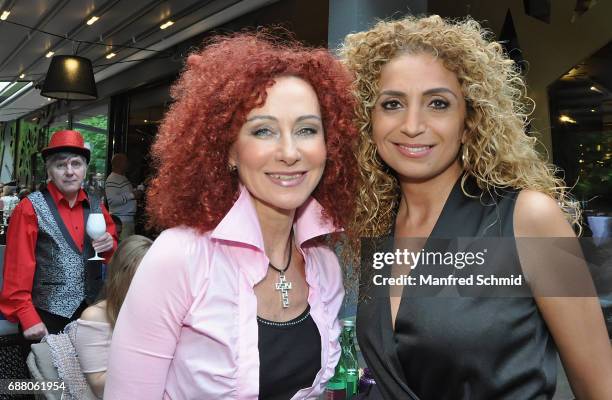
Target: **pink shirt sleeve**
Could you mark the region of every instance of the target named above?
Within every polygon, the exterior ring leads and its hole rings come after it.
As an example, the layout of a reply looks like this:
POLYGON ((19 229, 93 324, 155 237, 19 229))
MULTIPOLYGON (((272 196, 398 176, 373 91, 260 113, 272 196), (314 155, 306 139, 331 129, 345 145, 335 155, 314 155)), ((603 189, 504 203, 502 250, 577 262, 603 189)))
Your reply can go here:
POLYGON ((339 312, 343 302, 345 291, 343 281, 343 273, 335 253, 329 248, 322 249, 323 257, 320 264, 322 277, 321 281, 322 295, 321 300, 325 306, 325 310, 329 318, 332 322, 329 334, 329 346, 328 351, 329 361, 321 383, 324 386, 334 373, 337 362, 339 361, 341 350, 339 342, 339 337, 342 329, 338 318, 339 312))
POLYGON ((194 235, 185 229, 175 228, 166 231, 156 240, 140 264, 121 309, 113 334, 111 345, 107 378, 103 399, 121 400, 150 399, 163 399, 168 371, 174 355, 184 318, 193 300, 190 288, 189 263, 189 244, 193 242, 194 235))

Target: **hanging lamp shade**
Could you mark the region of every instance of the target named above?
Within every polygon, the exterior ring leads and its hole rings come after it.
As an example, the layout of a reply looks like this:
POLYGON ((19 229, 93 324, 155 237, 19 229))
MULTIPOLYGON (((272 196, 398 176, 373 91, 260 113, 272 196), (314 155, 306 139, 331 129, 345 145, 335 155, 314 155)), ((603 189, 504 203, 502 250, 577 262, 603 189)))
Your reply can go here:
POLYGON ((42 96, 58 99, 79 100, 93 100, 97 99, 97 91, 91 61, 84 57, 68 55, 59 55, 52 58, 41 92, 42 96))

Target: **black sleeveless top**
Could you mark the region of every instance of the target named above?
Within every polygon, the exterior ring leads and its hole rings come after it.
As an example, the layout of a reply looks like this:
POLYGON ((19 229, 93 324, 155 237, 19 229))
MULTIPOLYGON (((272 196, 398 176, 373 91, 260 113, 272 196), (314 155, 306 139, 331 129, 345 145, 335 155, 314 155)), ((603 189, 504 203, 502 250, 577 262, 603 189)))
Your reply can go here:
POLYGON ((311 387, 316 375, 321 368, 321 341, 320 334, 316 325, 310 314, 310 306, 299 316, 287 322, 278 322, 270 321, 257 317, 259 338, 258 343, 260 362, 260 378, 259 399, 272 400, 287 400, 294 396, 300 389, 311 387))
MULTIPOLYGON (((361 288, 367 292, 358 306, 357 321, 357 336, 364 357, 375 378, 383 399, 456 400, 552 399, 556 385, 556 347, 532 297, 446 297, 406 296, 411 287, 406 285, 396 318, 395 333, 392 326, 389 298, 368 296, 371 286, 362 283, 361 288)), ((513 237, 513 213, 517 192, 502 191, 479 198, 470 198, 463 194, 459 180, 453 188, 427 243, 433 238, 472 237, 513 237)), ((515 268, 521 270, 516 247, 512 246, 503 257, 515 268)), ((475 184, 468 180, 466 188, 470 194, 479 192, 475 184)))

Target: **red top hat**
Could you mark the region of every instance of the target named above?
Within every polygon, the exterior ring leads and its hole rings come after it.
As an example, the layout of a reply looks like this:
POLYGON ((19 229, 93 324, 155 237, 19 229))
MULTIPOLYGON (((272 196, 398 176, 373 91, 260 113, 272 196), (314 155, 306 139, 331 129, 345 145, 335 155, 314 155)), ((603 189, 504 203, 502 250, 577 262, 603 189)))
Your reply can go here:
POLYGON ((61 152, 69 152, 81 155, 85 157, 88 164, 90 159, 90 150, 85 147, 83 137, 78 131, 70 130, 56 131, 51 138, 48 146, 41 151, 44 161, 50 155, 61 152))

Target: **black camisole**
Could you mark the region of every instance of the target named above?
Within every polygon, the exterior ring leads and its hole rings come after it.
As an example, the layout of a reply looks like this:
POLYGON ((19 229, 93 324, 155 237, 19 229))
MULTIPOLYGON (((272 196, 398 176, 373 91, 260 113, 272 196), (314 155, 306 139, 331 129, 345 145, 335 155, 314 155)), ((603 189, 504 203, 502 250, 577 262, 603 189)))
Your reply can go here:
MULTIPOLYGON (((366 293, 358 307, 357 320, 357 336, 364 358, 375 376, 377 389, 384 399, 443 400, 485 400, 552 399, 556 384, 556 347, 533 297, 408 297, 405 292, 411 287, 405 286, 393 331, 389 298, 368 295, 373 286, 361 283, 366 293)), ((513 213, 517 192, 499 190, 488 197, 469 198, 462 192, 459 179, 452 190, 429 238, 476 237, 513 237, 513 213)), ((516 249, 514 245, 507 256, 514 268, 521 269, 516 249)), ((473 182, 467 181, 468 193, 477 193, 478 189, 473 182)))
POLYGON ((294 396, 298 390, 312 386, 316 375, 321 368, 321 341, 320 334, 316 325, 310 314, 310 306, 299 316, 287 322, 278 322, 270 321, 257 317, 259 337, 258 344, 260 363, 260 380, 259 399, 266 400, 287 400, 294 396))

